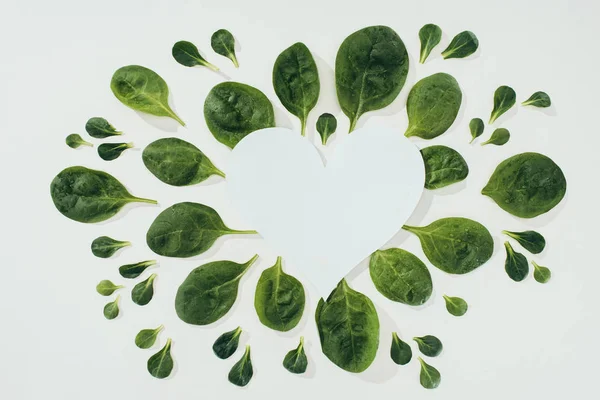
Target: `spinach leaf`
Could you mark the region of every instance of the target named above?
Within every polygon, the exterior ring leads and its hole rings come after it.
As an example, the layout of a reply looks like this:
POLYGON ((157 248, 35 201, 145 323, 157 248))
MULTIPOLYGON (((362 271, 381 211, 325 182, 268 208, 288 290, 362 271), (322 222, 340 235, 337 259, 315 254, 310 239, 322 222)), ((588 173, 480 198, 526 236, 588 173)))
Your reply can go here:
POLYGON ((251 346, 247 345, 244 354, 240 360, 233 366, 228 375, 228 381, 237 386, 243 387, 247 385, 250 381, 253 375, 253 369, 250 356, 250 347, 251 346))
POLYGON ((230 357, 237 350, 239 343, 239 338, 242 332, 242 328, 238 326, 237 328, 231 331, 224 333, 218 337, 214 343, 212 348, 214 353, 218 358, 222 359, 226 359, 230 357))
POLYGON ((200 66, 204 66, 214 71, 219 71, 219 68, 205 60, 200 54, 196 46, 192 43, 188 41, 177 41, 173 46, 172 51, 172 55, 177 62, 182 65, 188 67, 200 66))
POLYGON ((463 316, 467 312, 468 308, 468 304, 464 299, 457 297, 450 297, 446 295, 442 295, 445 301, 447 311, 451 314, 455 316, 463 316))
POLYGON ((86 146, 93 147, 93 144, 86 141, 78 134, 71 134, 66 137, 65 141, 68 146, 75 149, 81 146, 86 146))
POLYGON ((119 307, 118 303, 120 299, 120 295, 117 295, 117 296, 114 301, 108 303, 104 306, 103 313, 106 319, 111 320, 116 318, 119 314, 119 307))
POLYGON ((101 258, 109 258, 114 254, 120 249, 131 245, 131 243, 127 241, 119 241, 111 238, 107 236, 101 236, 93 240, 91 244, 91 250, 94 256, 101 258))
POLYGON ((108 296, 112 295, 116 290, 125 287, 121 285, 116 285, 109 280, 101 280, 96 287, 96 291, 101 295, 104 296, 108 296))
POLYGON ((548 282, 551 277, 551 271, 546 267, 538 265, 535 261, 531 261, 534 267, 534 279, 538 282, 543 284, 548 282))
POLYGON ((180 139, 172 137, 160 139, 149 144, 144 150, 142 155, 142 159, 147 169, 156 177, 163 182, 175 186, 184 186, 196 184, 205 180, 212 175, 218 175, 225 178, 224 173, 214 166, 210 159, 201 151, 197 147, 190 143, 180 139))
POLYGON ((92 117, 86 122, 85 129, 88 134, 92 137, 100 139, 106 138, 108 137, 121 135, 123 133, 121 131, 117 131, 105 118, 99 117, 92 117))
POLYGON ((229 234, 254 234, 258 232, 251 230, 232 230, 225 225, 217 212, 212 208, 202 204, 189 202, 176 203, 159 214, 150 227, 146 236, 147 244, 153 252, 162 256, 183 258, 190 257, 203 253, 210 248, 219 237, 229 234))
POLYGON ((516 93, 511 87, 507 86, 501 86, 496 89, 494 96, 494 106, 490 117, 489 124, 491 124, 499 117, 511 108, 515 104, 516 100, 516 93))
POLYGON ((421 151, 425 166, 425 189, 436 189, 444 187, 463 180, 467 177, 469 170, 467 163, 461 155, 455 150, 449 147, 441 145, 437 145, 424 148, 421 151))
POLYGON ((489 144, 500 146, 505 144, 509 141, 510 137, 510 133, 507 129, 503 128, 499 128, 495 130, 494 131, 489 140, 486 141, 481 144, 483 146, 489 144))
POLYGON ((131 65, 118 69, 114 74, 111 81, 111 89, 113 93, 121 103, 135 110, 157 116, 166 116, 175 120, 185 127, 185 123, 173 112, 168 103, 169 91, 167 84, 160 76, 150 69, 141 66, 131 65))
POLYGON ((211 37, 211 46, 213 50, 218 54, 226 57, 230 59, 233 63, 237 69, 239 65, 235 52, 235 40, 232 34, 228 30, 224 29, 221 29, 213 33, 211 37))
POLYGON ((155 200, 146 199, 133 196, 127 190, 118 180, 108 173, 79 166, 73 166, 65 169, 56 176, 51 183, 50 190, 52 199, 58 211, 68 218, 79 222, 90 223, 103 221, 112 217, 124 206, 129 203, 137 202, 157 204, 155 200))
POLYGON ((110 161, 118 158, 121 154, 125 150, 133 147, 133 143, 107 143, 101 144, 98 148, 98 153, 101 158, 106 161, 110 161))
POLYGON ((410 345, 403 341, 399 338, 396 332, 392 332, 392 342, 390 352, 391 359, 398 365, 405 365, 412 360, 412 351, 410 345))
POLYGON ((381 109, 392 103, 400 92, 405 82, 409 67, 409 58, 404 44, 396 32, 387 26, 370 26, 353 33, 344 40, 337 53, 335 67, 335 78, 338 101, 342 110, 350 119, 350 132, 354 130, 357 122, 361 115, 366 112, 381 109))
POLYGON ((154 293, 153 282, 157 275, 152 273, 149 278, 135 285, 133 289, 131 294, 132 300, 135 304, 142 306, 146 305, 152 300, 154 293))
POLYGON ((273 70, 273 84, 276 95, 287 110, 291 113, 299 118, 301 122, 301 135, 305 135, 306 124, 309 112, 313 109, 318 100, 320 91, 320 82, 317 67, 312 55, 305 44, 298 42, 283 51, 276 59, 273 70))
POLYGON ((163 379, 167 377, 171 374, 174 365, 173 360, 171 354, 171 347, 172 341, 169 337, 164 347, 157 353, 150 357, 147 363, 147 368, 149 373, 154 377, 159 379, 163 379))
POLYGON ((437 357, 441 352, 443 348, 442 342, 436 337, 431 335, 427 335, 422 337, 414 337, 413 339, 417 344, 421 353, 429 357, 437 357))
POLYGON ((453 274, 465 274, 484 264, 491 256, 493 252, 493 238, 487 229, 478 222, 466 218, 453 217, 440 219, 424 227, 403 226, 402 228, 417 235, 421 243, 424 253, 432 264, 443 271, 453 274))
POLYGON ((453 123, 457 116, 462 102, 462 93, 457 81, 451 75, 443 73, 438 73, 422 79, 414 85, 409 94, 406 105, 409 122, 408 127, 405 133, 406 137, 416 136, 425 139, 432 139, 442 134, 448 130, 453 123))
POLYGON ((438 387, 441 381, 441 376, 438 370, 432 366, 428 364, 420 357, 418 359, 421 365, 420 376, 420 382, 423 387, 427 389, 434 389, 438 387))
POLYGON ((504 210, 515 216, 523 218, 532 218, 549 211, 561 202, 566 192, 567 184, 564 174, 559 166, 546 156, 538 153, 521 153, 507 159, 498 165, 487 184, 482 190, 482 194, 490 197, 504 210))
POLYGON ((440 27, 434 24, 425 24, 419 31, 419 37, 421 46, 420 51, 420 63, 423 65, 430 54, 433 48, 437 46, 441 40, 442 35, 442 31, 440 27))
POLYGON ((161 325, 154 329, 143 329, 136 335, 135 339, 135 343, 138 348, 143 349, 148 349, 152 347, 156 341, 157 337, 160 332, 165 326, 161 325))
POLYGON ((204 104, 204 116, 209 130, 218 141, 232 148, 243 138, 254 131, 275 126, 274 110, 270 101, 262 92, 255 88, 241 83, 233 82, 223 82, 212 88, 207 97, 204 104))
POLYGON ((464 58, 476 52, 479 46, 479 42, 478 39, 474 33, 469 31, 463 31, 455 36, 450 43, 446 49, 441 53, 444 59, 457 58, 464 58))
POLYGON ((505 271, 511 279, 517 282, 524 280, 527 276, 529 272, 529 268, 528 263, 526 257, 522 254, 514 251, 514 250, 508 241, 504 243, 506 251, 505 271))
POLYGON ((316 131, 320 134, 323 146, 325 145, 329 137, 334 134, 337 128, 337 119, 332 114, 328 113, 324 113, 317 118, 316 127, 316 131))
POLYGON ((551 100, 548 94, 541 91, 539 91, 532 94, 526 101, 522 102, 522 106, 526 106, 530 105, 535 107, 546 108, 551 106, 551 100))
POLYGON ((484 131, 484 123, 482 119, 480 118, 472 118, 469 124, 469 127, 472 138, 473 139, 469 142, 471 143, 478 137, 482 135, 484 131))
POLYGON ((398 248, 392 248, 384 250, 378 250, 373 253, 370 258, 369 269, 371 278, 375 286, 379 292, 390 300, 414 306, 423 304, 428 300, 431 295, 433 287, 430 273, 424 263, 417 257, 408 251, 398 248))
POLYGON ((218 261, 205 264, 192 270, 178 289, 175 301, 175 309, 180 319, 190 324, 199 325, 205 325, 215 322, 226 314, 234 304, 237 296, 239 282, 241 278, 258 257, 257 254, 244 264, 239 264, 232 261, 218 261))
POLYGON ((283 272, 282 265, 282 258, 278 257, 276 263, 271 267, 264 270, 259 279, 256 287, 254 304, 256 312, 262 324, 272 329, 279 331, 289 331, 297 325, 302 316, 305 304, 305 294, 303 285, 294 277, 283 272))
POLYGON ((288 352, 284 358, 283 363, 284 368, 290 372, 296 374, 301 374, 305 372, 307 368, 308 364, 308 360, 304 348, 304 338, 302 335, 300 338, 300 342, 297 348, 288 352))
POLYGON ((521 232, 513 232, 504 230, 502 233, 516 240, 520 245, 533 254, 537 254, 541 253, 544 249, 546 244, 545 238, 539 233, 535 231, 530 230, 521 232))
POLYGON ((156 264, 158 262, 155 260, 149 260, 145 261, 139 262, 138 263, 122 265, 119 269, 119 272, 122 277, 130 279, 136 278, 144 272, 147 268, 156 264))
POLYGON ((365 295, 350 288, 343 278, 326 300, 320 299, 315 315, 316 322, 323 353, 337 366, 349 372, 361 372, 367 369, 374 360, 379 344, 379 321, 377 312, 371 300, 365 295))

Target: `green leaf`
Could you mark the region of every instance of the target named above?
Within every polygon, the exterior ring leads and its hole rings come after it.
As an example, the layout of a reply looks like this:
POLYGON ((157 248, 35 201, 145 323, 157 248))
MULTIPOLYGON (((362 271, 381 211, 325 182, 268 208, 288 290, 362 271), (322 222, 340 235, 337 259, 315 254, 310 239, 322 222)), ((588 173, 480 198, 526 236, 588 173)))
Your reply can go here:
POLYGON ((99 117, 92 117, 86 122, 85 129, 88 134, 92 137, 100 139, 106 138, 108 137, 121 135, 123 133, 121 131, 117 131, 105 118, 99 117))
POLYGON ((162 212, 158 215, 148 230, 146 237, 147 244, 153 252, 162 256, 183 258, 190 257, 203 253, 210 248, 219 237, 230 234, 256 234, 256 231, 248 230, 243 231, 230 229, 225 225, 217 212, 212 208, 202 204, 189 202, 176 203, 162 212))
POLYGON ((436 337, 431 335, 427 335, 422 337, 414 337, 413 339, 417 344, 421 353, 429 357, 436 357, 442 352, 443 346, 441 341, 436 337))
POLYGON ((177 41, 173 46, 172 51, 172 55, 177 62, 184 66, 189 67, 200 66, 204 66, 214 71, 219 71, 219 68, 205 60, 200 54, 197 48, 193 43, 186 41, 177 41))
POLYGON ((297 348, 288 352, 284 358, 283 363, 284 368, 290 372, 296 374, 301 374, 305 372, 307 368, 308 364, 308 360, 304 348, 304 338, 302 335, 300 338, 300 342, 297 348))
POLYGON ((101 158, 106 161, 110 161, 116 159, 120 156, 122 152, 128 149, 133 147, 133 143, 107 143, 101 144, 98 148, 98 153, 101 158))
POLYGON ((423 64, 426 60, 430 54, 433 48, 437 46, 441 40, 442 35, 442 31, 440 27, 434 24, 426 24, 420 29, 419 33, 419 37, 421 45, 420 54, 420 63, 423 64))
POLYGON ((300 320, 302 316, 305 304, 305 293, 303 285, 294 277, 283 272, 282 265, 282 258, 278 257, 276 263, 271 267, 264 270, 261 275, 256 286, 254 306, 258 316, 262 324, 272 329, 285 332, 290 330, 296 326, 300 320))
POLYGON ((369 269, 371 278, 378 291, 387 298, 393 301, 415 306, 424 304, 428 300, 431 295, 433 287, 430 273, 424 263, 417 257, 408 251, 398 248, 393 248, 389 249, 375 251, 370 258, 369 269))
POLYGON ((143 349, 149 349, 155 344, 157 337, 160 332, 165 326, 161 325, 154 329, 146 329, 140 330, 140 332, 136 335, 135 339, 135 343, 138 348, 143 349))
POLYGON ((171 374, 174 365, 173 360, 171 354, 171 347, 172 341, 169 337, 165 346, 157 353, 150 357, 147 363, 147 368, 149 373, 154 377, 159 379, 163 379, 167 377, 171 374))
POLYGON ((157 275, 153 273, 149 278, 135 285, 133 289, 131 294, 132 300, 135 304, 142 306, 146 305, 152 300, 154 293, 153 282, 157 275))
POLYGON ((566 193, 567 183, 564 175, 559 166, 546 156, 538 153, 523 153, 511 157, 500 163, 495 170, 481 193, 493 199, 502 209, 515 216, 523 218, 532 218, 547 212, 560 203, 566 193))
POLYGON ((551 100, 548 94, 541 91, 539 91, 532 94, 526 101, 522 102, 523 107, 528 105, 542 108, 546 108, 551 106, 551 100))
POLYGON ((118 303, 120 299, 120 295, 117 295, 117 296, 114 301, 108 303, 104 306, 103 313, 106 319, 111 320, 116 318, 119 314, 119 307, 118 303))
POLYGON ((78 134, 71 134, 66 137, 65 141, 68 146, 75 149, 81 146, 86 146, 93 147, 93 144, 86 141, 82 139, 82 137, 78 134))
POLYGON ((237 328, 231 331, 224 333, 218 337, 214 343, 212 348, 214 353, 218 358, 222 359, 226 359, 233 355, 237 349, 239 344, 239 339, 242 332, 242 328, 238 326, 237 328))
POLYGON ((501 146, 505 144, 509 141, 510 137, 510 131, 504 128, 499 128, 495 130, 494 131, 489 140, 486 141, 481 144, 483 146, 489 144, 498 145, 496 146, 501 146))
POLYGON ((451 297, 443 295, 445 302, 447 311, 451 314, 455 316, 462 316, 466 313, 468 309, 468 305, 466 301, 459 297, 451 297))
POLYGON ((441 381, 441 376, 438 370, 432 366, 428 364, 420 357, 418 359, 421 365, 420 376, 420 382, 423 387, 427 389, 434 389, 438 387, 441 381))
POLYGON ((375 358, 379 344, 379 321, 377 312, 371 300, 365 295, 350 288, 343 278, 329 296, 326 302, 321 299, 317 308, 315 316, 323 353, 337 366, 349 372, 361 372, 367 369, 375 358))
POLYGON ((334 134, 337 128, 337 120, 332 114, 326 113, 322 113, 317 120, 316 125, 316 131, 320 134, 323 146, 325 145, 329 137, 334 134))
POLYGON ((459 58, 464 58, 476 52, 479 46, 479 42, 478 39, 474 33, 469 31, 463 31, 455 36, 450 43, 446 49, 441 53, 444 59, 459 58))
POLYGON ((116 285, 109 280, 101 280, 96 287, 96 291, 101 295, 104 296, 108 296, 112 295, 116 290, 125 287, 121 285, 116 285))
POLYGON ((127 190, 116 178, 106 172, 89 169, 81 166, 75 166, 64 169, 53 180, 50 187, 51 196, 55 206, 66 217, 79 222, 89 223, 100 222, 108 219, 115 215, 123 206, 129 203, 138 202, 157 204, 156 201, 133 196, 127 190))
POLYGON ((526 257, 522 254, 514 251, 514 250, 508 241, 504 243, 506 253, 505 270, 509 277, 516 282, 520 282, 526 278, 529 272, 529 268, 528 263, 526 257))
POLYGON ((421 154, 423 158, 425 166, 425 188, 431 190, 440 188, 462 181, 468 176, 469 170, 467 163, 461 155, 455 150, 449 147, 441 145, 437 145, 421 149, 421 154))
POLYGON ((301 120, 301 135, 305 135, 306 124, 309 112, 314 108, 318 100, 320 91, 320 84, 318 72, 316 64, 311 53, 305 44, 298 42, 286 49, 277 57, 273 69, 273 84, 276 95, 287 110, 301 120))
POLYGON ((363 113, 381 109, 391 104, 399 94, 405 82, 409 67, 409 58, 404 44, 396 32, 387 26, 370 26, 355 32, 346 38, 341 45, 336 56, 335 71, 336 88, 338 100, 342 110, 350 120, 350 132, 354 130, 358 120, 363 113))
POLYGON ((91 246, 91 250, 94 256, 101 258, 109 258, 114 254, 120 249, 131 245, 131 243, 127 241, 119 241, 111 238, 107 236, 101 236, 93 240, 91 246))
POLYGON ((185 127, 185 123, 173 112, 168 103, 169 91, 167 84, 160 76, 150 69, 141 66, 131 65, 118 69, 114 74, 111 81, 111 89, 113 93, 121 103, 135 110, 145 113, 157 116, 164 116, 172 118, 185 127))
POLYGON ((448 130, 453 123, 457 116, 462 102, 462 93, 458 83, 455 78, 448 74, 444 73, 438 73, 422 79, 414 85, 409 94, 406 105, 409 122, 408 127, 405 133, 406 137, 416 136, 425 139, 432 139, 442 134, 448 130))
POLYGON ((424 253, 432 264, 443 271, 453 274, 464 274, 474 270, 488 261, 493 252, 493 238, 487 229, 478 222, 466 218, 453 217, 440 219, 424 227, 403 226, 402 228, 417 235, 421 243, 424 253))
POLYGON ((546 267, 538 265, 535 261, 531 261, 534 267, 534 279, 538 282, 543 284, 546 283, 550 280, 551 276, 551 271, 546 267))
POLYGON ((275 126, 275 120, 273 107, 270 101, 262 92, 255 88, 247 85, 235 82, 223 82, 212 88, 207 97, 204 104, 204 115, 208 128, 216 139, 232 149, 243 138, 254 131, 275 126))
POLYGON ((232 367, 228 375, 228 381, 237 386, 243 387, 247 385, 250 381, 253 375, 253 369, 250 356, 250 346, 247 344, 245 352, 241 359, 232 367))
POLYGON ((472 118, 469 124, 469 127, 472 139, 470 142, 471 143, 478 137, 482 135, 484 131, 484 123, 482 119, 480 118, 472 118))
POLYGON ((494 96, 494 106, 490 117, 489 124, 492 124, 496 119, 502 115, 511 108, 512 108, 516 101, 516 93, 511 87, 507 86, 501 86, 496 89, 494 96))
POLYGON ((255 256, 245 263, 241 264, 230 261, 218 261, 205 264, 192 270, 178 289, 175 301, 175 309, 180 319, 190 324, 199 325, 205 325, 215 322, 225 315, 232 307, 237 297, 239 282, 241 278, 259 256, 255 256))
POLYGON ((226 57, 230 59, 233 63, 237 69, 239 65, 235 52, 235 40, 232 34, 228 30, 224 29, 221 29, 213 33, 211 37, 211 46, 213 50, 218 54, 226 57))
POLYGON ((504 230, 502 233, 516 240, 520 245, 533 254, 537 254, 541 253, 544 249, 546 244, 545 238, 539 233, 535 231, 530 230, 521 232, 513 232, 504 230))
POLYGON ((392 332, 392 340, 390 352, 391 359, 398 365, 406 365, 411 361, 412 357, 412 350, 410 346, 399 338, 396 332, 392 332))
POLYGON ((130 279, 136 278, 144 272, 147 268, 156 264, 158 262, 155 260, 146 260, 148 261, 143 261, 136 263, 123 265, 119 268, 119 272, 122 277, 130 279))

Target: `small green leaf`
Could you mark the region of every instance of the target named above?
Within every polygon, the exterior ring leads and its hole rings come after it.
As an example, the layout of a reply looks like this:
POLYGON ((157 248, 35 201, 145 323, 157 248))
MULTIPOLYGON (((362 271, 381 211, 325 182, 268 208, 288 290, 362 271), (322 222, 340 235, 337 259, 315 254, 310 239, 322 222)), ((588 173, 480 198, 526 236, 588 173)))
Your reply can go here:
POLYGON ((137 278, 140 275, 149 267, 154 265, 158 262, 155 260, 149 260, 145 261, 139 262, 138 263, 122 265, 119 269, 119 272, 122 277, 129 279, 137 278))
POLYGON ((442 296, 445 300, 446 308, 449 313, 455 316, 462 316, 468 311, 468 306, 467 302, 463 299, 459 297, 451 297, 444 295, 442 296))
POLYGON ((436 145, 421 149, 421 153, 425 166, 425 188, 431 190, 442 188, 464 180, 468 176, 469 170, 467 163, 460 153, 449 147, 441 145, 436 145))
POLYGON ((157 337, 160 332, 165 326, 161 325, 154 329, 143 329, 136 335, 135 339, 135 343, 138 348, 143 349, 148 349, 152 347, 156 341, 157 337))
POLYGON ((541 91, 539 91, 532 94, 526 101, 522 102, 523 107, 528 105, 542 108, 546 108, 551 106, 551 100, 548 94, 541 91))
POLYGON ((113 136, 117 136, 122 134, 122 132, 118 131, 105 119, 101 117, 92 117, 86 122, 85 128, 86 132, 91 136, 95 138, 101 139, 113 136))
POLYGON ((116 285, 114 284, 109 280, 101 280, 96 287, 96 291, 101 295, 104 296, 108 296, 112 295, 116 290, 125 287, 121 285, 116 285))
POLYGON ((232 34, 228 30, 224 29, 221 29, 213 33, 211 37, 211 47, 216 53, 226 57, 230 59, 233 63, 237 69, 239 65, 235 52, 235 40, 232 34))
POLYGON ((412 360, 412 350, 410 346, 399 338, 396 332, 392 332, 392 340, 390 352, 391 359, 398 365, 405 365, 412 360))
POLYGON ((163 379, 169 376, 172 372, 174 363, 171 354, 171 345, 172 341, 169 337, 165 346, 157 353, 150 357, 147 363, 147 368, 150 374, 154 377, 159 379, 163 379))
POLYGON ((511 87, 507 86, 501 86, 496 89, 494 96, 494 106, 490 117, 489 124, 491 124, 499 117, 509 110, 515 104, 516 100, 516 93, 511 87))
POLYGON ((337 120, 332 114, 324 113, 318 117, 316 124, 316 130, 320 135, 322 140, 322 144, 325 145, 329 137, 334 134, 337 128, 337 120))
POLYGON ((101 144, 98 148, 98 153, 101 158, 106 161, 111 161, 117 159, 121 155, 123 151, 133 147, 133 143, 107 143, 101 144))
POLYGON ((421 45, 420 54, 420 63, 423 64, 424 63, 434 47, 438 45, 441 39, 442 35, 442 31, 440 27, 434 24, 426 24, 420 29, 419 33, 419 37, 421 45))
POLYGON ((82 137, 78 134, 71 134, 66 137, 65 141, 68 146, 75 149, 81 146, 86 146, 93 147, 93 144, 86 141, 82 139, 82 137))
POLYGON ((120 299, 120 295, 117 295, 117 296, 114 301, 106 304, 103 311, 105 318, 109 320, 115 319, 119 314, 119 307, 118 303, 120 299))
POLYGON ((464 58, 476 52, 477 48, 479 47, 479 43, 478 39, 473 32, 467 31, 463 31, 454 37, 451 42, 445 50, 441 53, 444 59, 455 58, 464 58))
POLYGON ((486 141, 481 144, 483 146, 489 144, 498 145, 496 146, 501 146, 505 144, 509 141, 510 137, 510 133, 507 129, 503 128, 497 128, 492 134, 489 140, 486 141))
POLYGON ((423 387, 427 389, 434 389, 438 387, 441 381, 441 376, 438 370, 432 366, 428 364, 419 356, 419 361, 421 365, 420 378, 420 382, 423 387))
POLYGON ((527 276, 529 272, 529 268, 528 263, 526 258, 523 254, 515 252, 509 242, 505 242, 504 244, 506 251, 505 271, 511 279, 517 282, 524 280, 527 276))
POLYGON ((193 43, 186 41, 180 41, 175 43, 172 49, 172 55, 177 62, 187 67, 201 66, 205 66, 214 71, 219 71, 219 68, 205 60, 200 54, 197 47, 193 43))
POLYGON ((300 342, 297 348, 288 352, 284 358, 283 363, 284 368, 290 372, 296 374, 301 374, 305 372, 307 368, 308 364, 308 360, 304 348, 304 338, 303 335, 300 339, 300 342))
POLYGON ((111 238, 107 236, 102 236, 97 238, 92 242, 91 246, 91 250, 94 256, 101 258, 109 258, 114 254, 120 249, 127 246, 131 246, 131 243, 127 241, 119 241, 111 238))
POLYGON ((469 124, 469 127, 472 139, 470 142, 471 143, 478 137, 482 135, 484 131, 484 123, 482 119, 480 118, 472 118, 469 124))
POLYGON ((152 299, 154 293, 153 282, 157 275, 153 274, 147 279, 137 284, 133 289, 131 295, 133 302, 141 306, 147 305, 152 299))
POLYGON ((422 337, 414 337, 413 339, 418 345, 420 352, 429 357, 435 357, 439 355, 442 351, 443 347, 442 342, 436 337, 431 335, 427 335, 422 337))
POLYGON ((535 261, 531 261, 534 267, 534 278, 537 282, 542 283, 546 283, 550 280, 551 276, 551 272, 549 268, 542 266, 538 265, 535 261))
POLYGON ((518 232, 504 231, 501 232, 514 239, 524 248, 533 254, 537 254, 541 253, 544 249, 546 244, 545 238, 538 232, 529 230, 529 231, 518 232))
POLYGON ((242 387, 247 385, 250 381, 253 375, 253 369, 250 356, 250 346, 247 344, 245 352, 241 359, 233 366, 228 375, 228 380, 233 384, 242 387))
POLYGON ((238 326, 237 328, 231 331, 226 332, 219 336, 214 343, 212 348, 214 353, 218 358, 222 359, 226 359, 230 357, 237 350, 239 343, 239 339, 242 332, 242 328, 238 326))

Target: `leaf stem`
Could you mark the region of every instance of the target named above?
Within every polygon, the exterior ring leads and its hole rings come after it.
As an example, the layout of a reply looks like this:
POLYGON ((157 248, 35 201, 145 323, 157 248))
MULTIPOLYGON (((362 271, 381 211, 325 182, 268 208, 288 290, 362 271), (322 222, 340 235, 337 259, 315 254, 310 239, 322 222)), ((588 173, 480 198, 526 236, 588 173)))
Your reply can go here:
POLYGON ((358 117, 356 116, 350 120, 350 125, 348 134, 349 133, 351 133, 355 128, 357 123, 358 117))
POLYGON ((204 60, 202 63, 202 64, 213 71, 218 72, 220 69, 216 66, 207 61, 204 60))
POLYGON ((131 200, 133 202, 137 202, 153 204, 157 204, 159 203, 155 200, 143 198, 136 197, 132 197, 131 200))
POLYGON ((230 53, 230 58, 233 63, 235 67, 235 68, 239 68, 239 64, 236 55, 234 53, 230 53))
POLYGON ((304 136, 305 136, 306 132, 306 117, 302 118, 301 119, 301 135, 304 136))
POLYGON ((258 234, 258 232, 254 230, 233 230, 229 233, 236 234, 258 234))

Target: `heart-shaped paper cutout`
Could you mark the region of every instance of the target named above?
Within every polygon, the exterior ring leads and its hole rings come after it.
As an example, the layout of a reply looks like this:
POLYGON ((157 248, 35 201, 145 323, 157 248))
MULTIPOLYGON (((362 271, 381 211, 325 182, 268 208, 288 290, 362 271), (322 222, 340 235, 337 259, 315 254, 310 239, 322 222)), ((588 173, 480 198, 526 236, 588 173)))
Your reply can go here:
POLYGON ((318 151, 311 142, 297 133, 283 128, 269 128, 254 132, 239 142, 233 150, 227 173, 228 190, 233 204, 252 228, 257 230, 290 265, 314 284, 325 297, 348 272, 397 233, 416 207, 424 188, 424 165, 419 150, 398 131, 378 128, 364 128, 354 131, 339 144, 325 167, 318 151))

